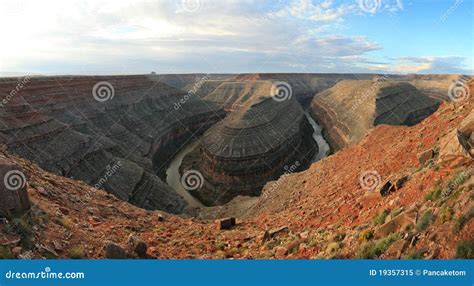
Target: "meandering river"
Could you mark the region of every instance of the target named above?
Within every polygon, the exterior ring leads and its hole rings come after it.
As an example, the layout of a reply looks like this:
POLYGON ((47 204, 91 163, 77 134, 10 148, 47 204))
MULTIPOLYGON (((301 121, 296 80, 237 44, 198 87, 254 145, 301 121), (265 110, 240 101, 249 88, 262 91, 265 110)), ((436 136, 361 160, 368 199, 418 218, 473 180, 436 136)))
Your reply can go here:
MULTIPOLYGON (((181 176, 179 173, 179 169, 185 156, 194 150, 199 144, 199 140, 197 140, 192 143, 188 145, 178 152, 171 162, 166 172, 167 177, 166 178, 167 184, 170 186, 187 201, 190 207, 203 207, 204 205, 195 198, 185 189, 181 183, 181 176)), ((328 144, 322 135, 322 129, 307 112, 305 115, 312 127, 314 131, 312 136, 318 145, 319 150, 313 159, 313 163, 327 156, 330 149, 328 144)))

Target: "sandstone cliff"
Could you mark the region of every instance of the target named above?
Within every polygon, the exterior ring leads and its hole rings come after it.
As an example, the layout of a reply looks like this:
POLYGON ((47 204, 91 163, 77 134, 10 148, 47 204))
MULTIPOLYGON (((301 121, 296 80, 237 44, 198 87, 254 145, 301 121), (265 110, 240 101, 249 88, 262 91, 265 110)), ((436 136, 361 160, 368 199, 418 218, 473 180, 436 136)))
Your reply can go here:
POLYGON ((0 142, 9 151, 32 161, 52 172, 84 181, 93 186, 107 190, 122 199, 148 209, 159 209, 174 213, 182 211, 186 202, 163 182, 156 174, 163 178, 167 163, 181 144, 200 133, 224 116, 224 111, 214 104, 191 97, 186 100, 184 92, 144 76, 108 76, 104 77, 92 76, 72 77, 32 77, 27 84, 18 88, 18 80, 14 78, 4 78, 0 83, 0 92, 4 100, 0 112, 0 142), (103 89, 94 94, 94 85, 108 83, 103 89))
POLYGON ((436 110, 438 103, 434 99, 424 96, 414 87, 407 83, 380 78, 379 80, 345 80, 340 82, 333 87, 316 95, 311 104, 311 114, 322 124, 327 139, 333 150, 338 150, 349 145, 360 141, 369 129, 380 124, 399 125, 414 125, 436 110))

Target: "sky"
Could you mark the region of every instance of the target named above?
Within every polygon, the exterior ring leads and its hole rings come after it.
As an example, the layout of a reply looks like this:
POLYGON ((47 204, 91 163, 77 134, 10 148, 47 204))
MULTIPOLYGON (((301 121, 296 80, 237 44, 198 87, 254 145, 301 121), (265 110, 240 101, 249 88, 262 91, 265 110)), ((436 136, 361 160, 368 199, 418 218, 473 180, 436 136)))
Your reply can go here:
POLYGON ((0 74, 108 74, 173 73, 319 72, 323 73, 441 73, 474 74, 474 0, 271 0, 81 0, 0 0, 0 33, 2 37, 0 48, 0 74))

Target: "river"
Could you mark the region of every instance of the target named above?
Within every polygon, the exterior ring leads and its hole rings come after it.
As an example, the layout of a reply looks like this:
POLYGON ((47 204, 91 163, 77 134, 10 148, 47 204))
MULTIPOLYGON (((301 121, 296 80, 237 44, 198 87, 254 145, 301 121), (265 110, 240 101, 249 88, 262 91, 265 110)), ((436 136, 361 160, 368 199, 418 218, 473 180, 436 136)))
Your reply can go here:
MULTIPOLYGON (((171 162, 166 172, 167 177, 166 178, 167 184, 170 186, 187 201, 190 207, 203 207, 204 205, 195 198, 182 186, 181 181, 181 177, 179 173, 179 169, 185 156, 195 149, 199 143, 198 139, 178 152, 171 162)), ((330 149, 328 144, 322 135, 322 129, 307 112, 305 115, 312 127, 314 131, 312 136, 318 145, 318 152, 313 159, 313 163, 327 156, 330 149)))
POLYGON ((306 117, 313 128, 314 132, 313 133, 313 138, 316 142, 318 146, 318 152, 313 159, 313 163, 314 162, 318 161, 325 157, 329 154, 330 149, 329 145, 322 135, 322 129, 315 121, 308 112, 304 114, 306 115, 306 117))

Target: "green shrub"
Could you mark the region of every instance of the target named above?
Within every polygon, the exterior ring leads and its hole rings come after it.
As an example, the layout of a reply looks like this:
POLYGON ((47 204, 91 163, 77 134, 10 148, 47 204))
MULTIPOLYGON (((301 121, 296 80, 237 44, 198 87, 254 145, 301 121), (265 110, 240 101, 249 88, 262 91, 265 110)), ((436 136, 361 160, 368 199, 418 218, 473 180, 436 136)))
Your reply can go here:
POLYGON ((359 240, 362 241, 368 241, 373 238, 374 234, 373 236, 373 231, 371 230, 366 229, 366 230, 361 231, 359 234, 359 240))
POLYGON ((416 230, 419 232, 423 231, 428 227, 432 220, 433 220, 434 216, 431 210, 429 210, 425 212, 418 221, 416 225, 416 230))
POLYGON ((398 233, 394 233, 384 238, 380 239, 375 242, 371 242, 365 243, 362 246, 356 254, 357 259, 358 258, 365 259, 372 259, 377 257, 384 253, 390 246, 392 243, 400 239, 400 235, 398 233))
POLYGON ((402 257, 404 259, 423 259, 423 254, 426 252, 422 250, 413 250, 408 254, 402 257))
POLYGON ((474 217, 474 207, 473 207, 466 213, 460 216, 458 220, 455 224, 453 228, 453 232, 456 234, 460 232, 465 225, 474 217))
POLYGON ((455 257, 461 259, 474 259, 474 240, 464 240, 457 243, 456 252, 455 257))
POLYGON ((401 208, 396 208, 391 211, 390 215, 392 218, 397 216, 398 215, 403 211, 403 207, 399 207, 401 208))
POLYGON ((441 197, 442 191, 441 187, 439 186, 435 186, 435 189, 431 191, 425 195, 425 201, 432 201, 432 202, 436 201, 441 197))
POLYGON ((440 224, 442 224, 446 222, 451 220, 452 218, 453 213, 453 209, 450 207, 445 207, 441 209, 438 217, 437 220, 440 224))
POLYGON ((0 259, 11 259, 15 258, 11 251, 9 247, 5 246, 0 246, 0 259))
POLYGON ((85 257, 85 254, 84 249, 82 245, 76 245, 71 248, 68 253, 70 258, 73 259, 81 259, 85 257))
POLYGON ((386 218, 390 212, 390 210, 388 209, 384 209, 384 210, 376 215, 375 216, 373 219, 373 223, 376 225, 382 224, 384 223, 386 218))

